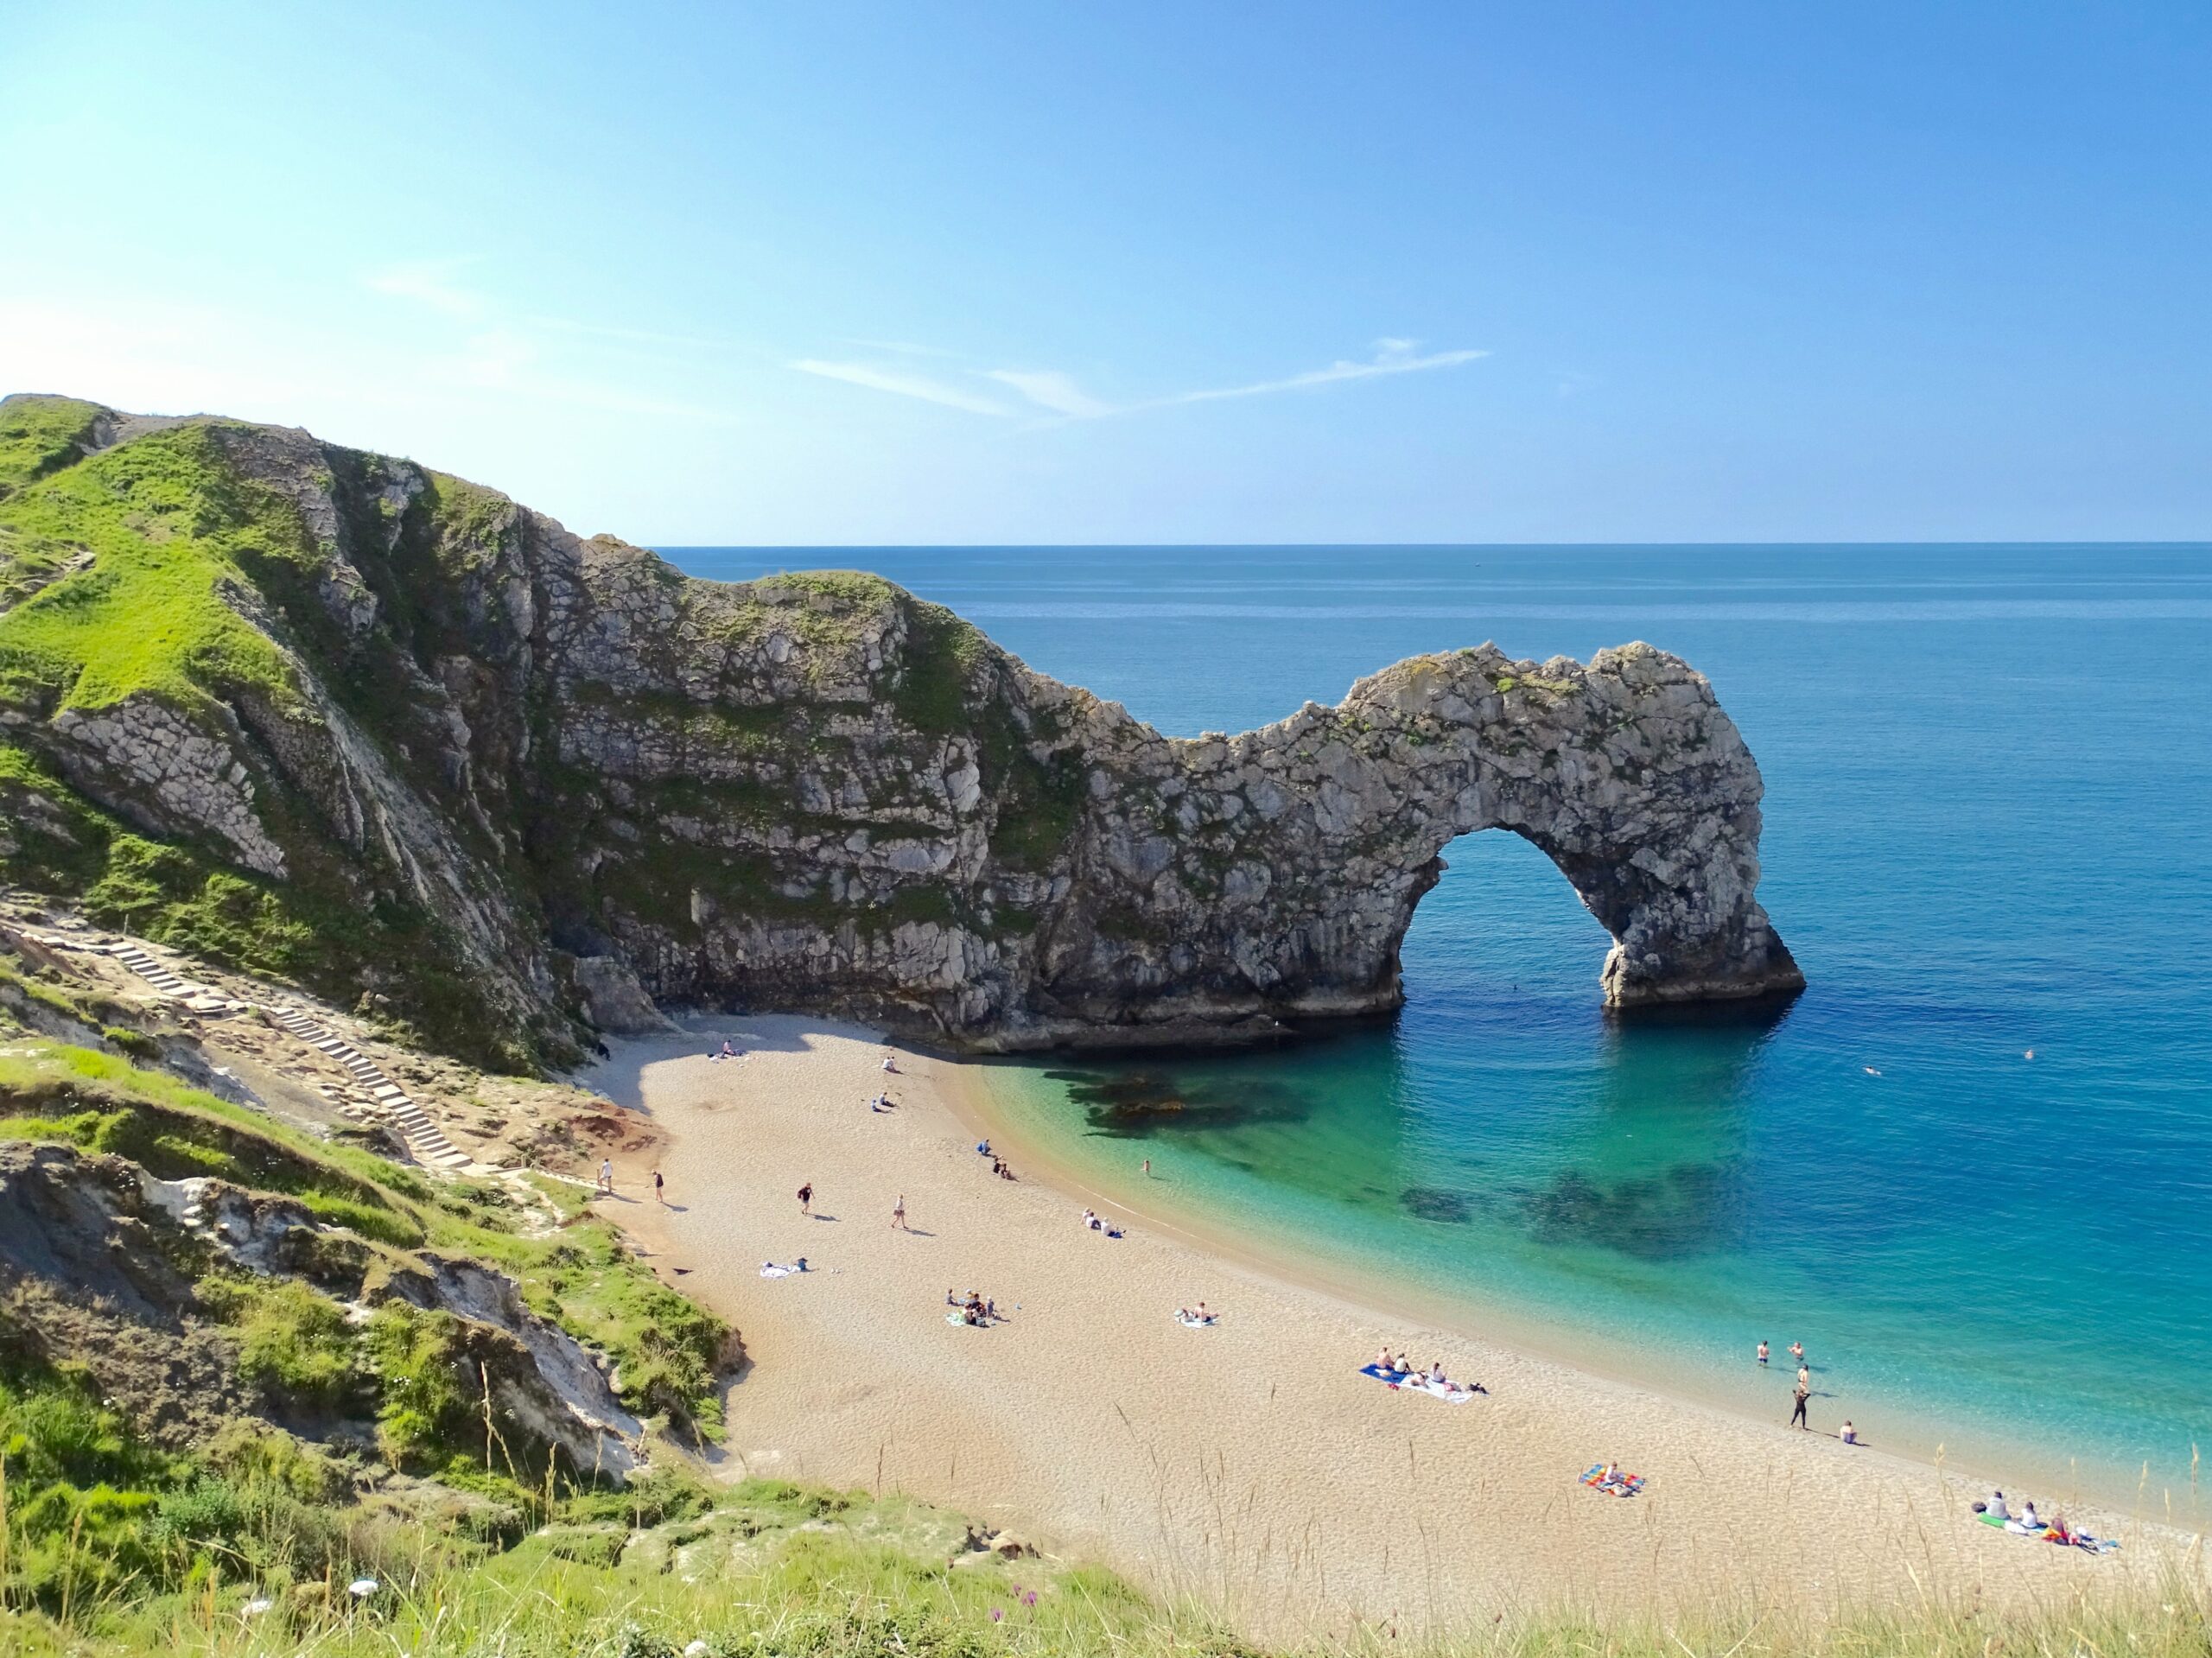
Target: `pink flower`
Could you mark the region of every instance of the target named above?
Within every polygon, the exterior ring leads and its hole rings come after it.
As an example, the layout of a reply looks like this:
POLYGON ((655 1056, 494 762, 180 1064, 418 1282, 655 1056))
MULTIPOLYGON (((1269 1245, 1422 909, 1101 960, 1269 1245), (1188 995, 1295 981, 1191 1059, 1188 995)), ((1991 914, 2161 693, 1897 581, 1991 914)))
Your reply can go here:
POLYGON ((995 1607, 989 1610, 989 1616, 992 1621, 995 1623, 1001 1620, 1003 1617, 1003 1612, 1001 1609, 995 1607))

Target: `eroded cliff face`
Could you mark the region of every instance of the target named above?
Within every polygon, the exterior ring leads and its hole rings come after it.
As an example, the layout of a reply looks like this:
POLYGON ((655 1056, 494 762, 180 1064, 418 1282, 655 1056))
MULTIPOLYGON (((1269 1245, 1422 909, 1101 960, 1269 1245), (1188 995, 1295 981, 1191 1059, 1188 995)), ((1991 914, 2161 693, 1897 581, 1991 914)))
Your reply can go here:
POLYGON ((1402 663, 1355 685, 1346 700, 1239 736, 1169 740, 1084 691, 1036 675, 950 613, 871 576, 826 572, 726 586, 687 579, 652 554, 606 537, 584 541, 488 490, 292 431, 203 420, 144 429, 101 410, 77 449, 0 505, 0 559, 16 601, 0 623, 0 721, 30 761, 0 772, 0 832, 19 881, 86 867, 53 840, 109 833, 68 816, 78 805, 232 871, 266 903, 356 904, 395 937, 419 938, 427 981, 388 961, 318 961, 380 995, 468 997, 532 1053, 553 1057, 592 1010, 608 1028, 652 1017, 630 981, 664 1002, 836 1011, 957 1046, 991 1049, 1255 1037, 1293 1021, 1395 1007, 1400 940, 1453 835, 1501 827, 1543 848, 1615 937, 1602 992, 1616 1006, 1782 992, 1802 981, 1757 901, 1760 777, 1702 677, 1646 645, 1536 665, 1484 647, 1402 663), (98 607, 150 570, 175 587, 189 540, 221 637, 142 683, 78 655, 53 612, 98 607), (139 495, 181 473, 194 479, 190 535, 162 538, 139 495), (68 546, 56 523, 105 511, 100 531, 68 546))

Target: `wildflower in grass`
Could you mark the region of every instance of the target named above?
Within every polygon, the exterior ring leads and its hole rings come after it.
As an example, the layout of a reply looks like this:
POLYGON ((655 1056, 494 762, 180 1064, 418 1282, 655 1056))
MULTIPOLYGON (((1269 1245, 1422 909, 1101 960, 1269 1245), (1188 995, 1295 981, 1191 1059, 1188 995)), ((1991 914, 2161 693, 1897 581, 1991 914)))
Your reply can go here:
POLYGON ((1003 1610, 994 1606, 989 1611, 989 1618, 995 1623, 1001 1621, 1003 1617, 1003 1610))

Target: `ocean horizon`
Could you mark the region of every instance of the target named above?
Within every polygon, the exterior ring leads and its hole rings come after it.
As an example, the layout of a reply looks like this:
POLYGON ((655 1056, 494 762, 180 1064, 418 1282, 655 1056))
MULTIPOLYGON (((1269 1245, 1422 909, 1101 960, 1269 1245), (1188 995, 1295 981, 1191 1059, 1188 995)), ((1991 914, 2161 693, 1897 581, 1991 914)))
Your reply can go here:
POLYGON ((1786 1414, 1789 1343, 1802 1340, 1815 1370, 1815 1414, 1913 1454, 2033 1455, 2104 1490, 2186 1483, 2212 1413, 2212 972, 2202 944, 2212 918, 2212 544, 2141 543, 1492 547, 661 548, 688 574, 734 581, 786 569, 865 567, 961 613, 1038 670, 1085 687, 1175 735, 1266 725, 1406 656, 1485 643, 1537 660, 1645 638, 1704 671, 1759 761, 1766 783, 1761 899, 1809 981, 1790 1003, 1623 1020, 1599 1002, 1605 934, 1536 848, 1503 831, 1461 837, 1405 941, 1406 1007, 1396 1018, 1262 1051, 1034 1061, 991 1070, 1057 1159, 1133 1202, 1548 1332, 1548 1345, 1656 1386, 1786 1414))

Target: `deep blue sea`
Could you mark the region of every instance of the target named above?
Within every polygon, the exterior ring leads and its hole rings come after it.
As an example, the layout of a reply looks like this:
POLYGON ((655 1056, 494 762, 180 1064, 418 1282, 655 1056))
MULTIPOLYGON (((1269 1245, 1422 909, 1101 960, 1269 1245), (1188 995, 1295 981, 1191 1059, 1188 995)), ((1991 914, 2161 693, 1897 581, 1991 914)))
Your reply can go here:
POLYGON ((1503 830, 1459 841, 1405 947, 1406 1010, 1394 1024, 1267 1053, 1024 1067, 1009 1083, 1055 1150, 1102 1185, 1135 1197, 1139 1159, 1154 1161, 1143 1206, 1185 1210, 1300 1253, 1534 1327, 1646 1381, 1786 1415, 1788 1343, 1803 1341, 1816 1370, 1815 1424, 1851 1417, 1876 1441, 1981 1464, 2017 1453, 2102 1485, 2187 1483, 2194 1444, 2212 1447, 2212 546, 664 549, 686 570, 720 580, 827 565, 871 569, 958 610, 1038 670, 1087 686, 1170 734, 1238 730, 1339 698, 1355 678, 1406 655, 1484 642, 1532 658, 1645 638, 1702 669, 1751 745, 1767 780, 1762 899, 1810 985, 1778 1015, 1611 1021, 1599 1003, 1605 934, 1540 853, 1503 830), (1775 1345, 1772 1374, 1750 1363, 1762 1337, 1775 1345), (1180 1111, 1126 1111, 1129 1101, 1180 1101, 1180 1111))

